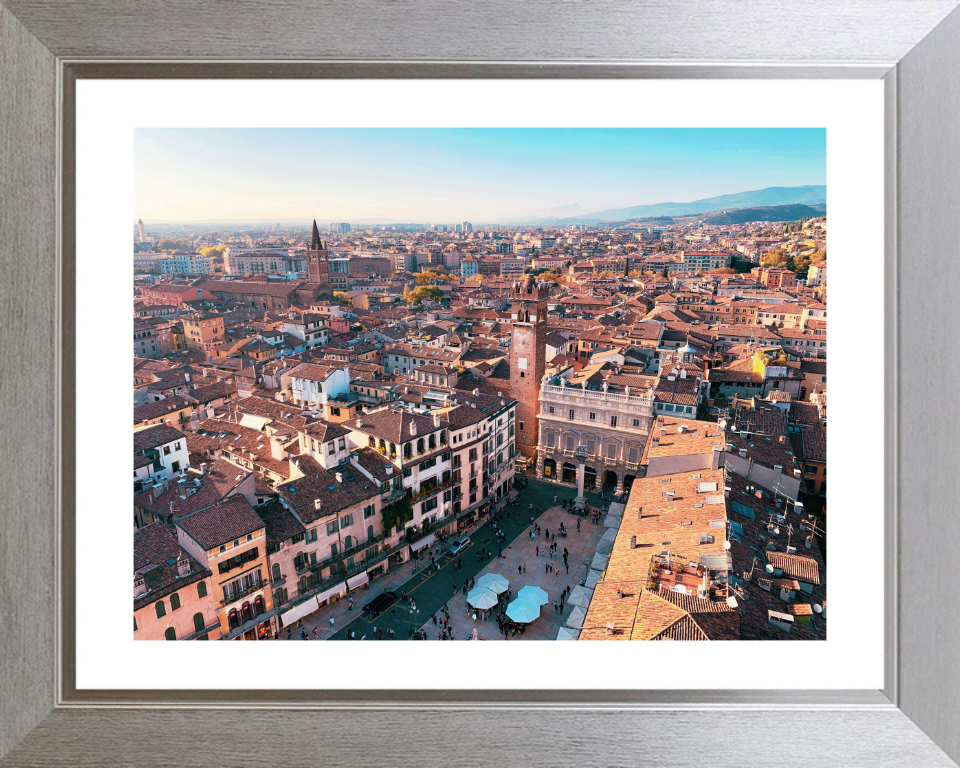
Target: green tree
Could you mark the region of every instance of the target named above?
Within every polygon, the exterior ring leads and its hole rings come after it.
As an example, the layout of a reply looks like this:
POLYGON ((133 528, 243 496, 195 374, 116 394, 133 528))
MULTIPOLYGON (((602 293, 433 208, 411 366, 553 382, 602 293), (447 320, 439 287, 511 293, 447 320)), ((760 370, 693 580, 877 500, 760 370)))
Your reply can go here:
POLYGON ((663 270, 662 274, 664 278, 669 278, 668 268, 666 266, 663 270))
POLYGON ((166 251, 186 251, 193 252, 194 250, 192 245, 190 242, 182 240, 173 240, 166 238, 160 240, 157 246, 159 250, 166 251))
POLYGON ((225 251, 228 246, 221 245, 219 246, 207 246, 200 249, 199 252, 202 256, 213 259, 222 257, 225 251))
POLYGON ((334 291, 333 296, 338 299, 341 304, 348 306, 353 306, 353 299, 344 292, 340 291, 334 291))

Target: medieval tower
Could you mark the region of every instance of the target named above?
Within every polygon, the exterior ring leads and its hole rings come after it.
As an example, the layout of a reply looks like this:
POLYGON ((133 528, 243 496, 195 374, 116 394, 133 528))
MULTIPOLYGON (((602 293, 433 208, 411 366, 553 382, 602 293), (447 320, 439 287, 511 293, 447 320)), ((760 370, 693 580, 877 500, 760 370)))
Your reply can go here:
POLYGON ((311 283, 329 283, 329 270, 328 251, 323 247, 315 218, 313 224, 310 249, 306 251, 307 271, 307 280, 311 283))
POLYGON ((514 283, 511 290, 512 333, 510 352, 510 396, 518 401, 516 441, 518 451, 525 457, 535 459, 539 436, 538 419, 540 386, 546 367, 547 299, 549 295, 549 284, 535 280, 534 276, 527 276, 524 281, 514 283))

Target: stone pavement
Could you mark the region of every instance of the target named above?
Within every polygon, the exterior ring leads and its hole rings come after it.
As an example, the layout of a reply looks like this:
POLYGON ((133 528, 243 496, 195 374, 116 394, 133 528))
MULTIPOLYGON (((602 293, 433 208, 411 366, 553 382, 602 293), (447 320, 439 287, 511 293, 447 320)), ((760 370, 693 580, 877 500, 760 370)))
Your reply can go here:
MULTIPOLYGON (((497 563, 498 545, 486 516, 480 526, 464 531, 472 540, 471 547, 457 558, 448 555, 450 538, 438 548, 434 545, 429 551, 439 556, 440 571, 426 567, 423 560, 406 562, 370 583, 370 589, 349 593, 354 599, 354 611, 348 610, 349 603, 346 597, 303 618, 302 625, 310 640, 347 639, 349 631, 354 631, 357 639, 375 639, 374 626, 382 630, 393 627, 396 640, 406 640, 427 622, 433 627, 430 617, 446 603, 454 620, 453 600, 460 596, 460 613, 464 614, 465 599, 461 592, 464 580, 478 577, 488 567, 497 567, 515 557, 524 545, 529 544, 531 560, 512 562, 512 576, 517 577, 517 563, 525 562, 529 572, 521 578, 533 579, 538 569, 542 576, 546 559, 542 552, 538 561, 534 553, 536 545, 545 546, 542 538, 531 543, 529 539, 530 517, 529 505, 552 507, 554 497, 572 499, 577 491, 552 483, 530 479, 526 488, 519 491, 520 505, 507 507, 498 524, 505 534, 504 557, 497 563), (362 614, 362 607, 384 592, 391 590, 399 594, 403 591, 414 597, 419 613, 412 612, 407 603, 395 602, 378 619, 362 614), (493 553, 491 558, 476 559, 480 549, 493 553), (335 622, 332 630, 329 623, 331 616, 335 622), (421 563, 415 573, 413 563, 421 563), (462 567, 455 567, 459 558, 462 567)), ((598 540, 606 530, 599 526, 593 526, 588 518, 579 518, 557 507, 556 527, 562 518, 571 532, 567 539, 556 538, 560 555, 565 545, 570 551, 570 582, 566 579, 561 556, 553 561, 558 573, 549 574, 540 586, 548 592, 550 604, 541 609, 541 618, 553 614, 552 600, 567 583, 575 584, 586 574, 585 565, 570 545, 576 535, 576 520, 580 519, 584 535, 593 528, 598 540)), ((455 632, 454 639, 468 639, 474 625, 470 621, 470 632, 455 632)), ((497 634, 496 622, 491 617, 484 625, 493 628, 484 634, 497 634)), ((587 494, 588 504, 601 505, 599 496, 587 494)), ((552 513, 549 509, 536 522, 554 532, 554 524, 545 525, 540 519, 552 513)), ((290 639, 299 639, 300 626, 293 626, 290 639)), ((523 636, 529 639, 536 631, 535 621, 523 636)), ((278 639, 287 640, 287 631, 283 628, 278 639)), ((518 582, 506 573, 512 588, 518 582)), ((427 634, 436 640, 437 631, 427 634)), ((550 639, 557 637, 555 629, 550 639)))
MULTIPOLYGON (((556 611, 553 602, 567 586, 574 587, 586 576, 598 543, 607 529, 601 525, 593 525, 591 517, 579 518, 559 506, 549 509, 534 522, 541 527, 541 536, 530 539, 530 526, 504 551, 504 558, 496 558, 479 573, 476 578, 488 573, 500 574, 509 580, 511 599, 502 603, 504 607, 515 598, 521 588, 528 585, 539 586, 547 592, 549 603, 541 607, 540 617, 528 625, 524 633, 505 637, 499 630, 495 616, 496 608, 488 612, 487 618, 474 621, 472 617, 476 611, 467 605, 466 596, 459 593, 447 603, 454 640, 471 640, 476 627, 479 640, 556 640, 558 630, 564 625, 573 608, 565 604, 562 614, 556 611), (548 556, 547 549, 555 540, 558 554, 554 559, 548 556), (564 567, 562 554, 565 547, 568 551, 569 574, 564 567), (561 520, 569 532, 564 539, 558 533, 561 520), (548 530, 556 538, 549 543, 544 539, 548 530), (553 564, 553 572, 547 572, 546 564, 553 564), (580 533, 575 529, 578 519, 581 524, 580 533), (525 572, 520 573, 517 566, 526 566, 525 572)), ((439 627, 434 625, 432 619, 422 626, 430 640, 438 640, 439 627)), ((438 620, 442 626, 443 614, 438 612, 438 620)))

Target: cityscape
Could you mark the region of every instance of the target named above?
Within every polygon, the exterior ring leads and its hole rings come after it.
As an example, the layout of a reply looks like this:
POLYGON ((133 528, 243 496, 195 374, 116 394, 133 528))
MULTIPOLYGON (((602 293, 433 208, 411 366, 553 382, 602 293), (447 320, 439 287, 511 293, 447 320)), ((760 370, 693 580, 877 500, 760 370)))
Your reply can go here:
POLYGON ((238 148, 220 132, 139 136, 134 241, 134 640, 475 640, 826 640, 826 392, 827 324, 825 131, 581 132, 531 129, 523 132, 297 134, 296 140, 269 142, 244 172, 263 167, 259 195, 241 193, 233 174, 238 148), (314 141, 321 173, 305 158, 302 171, 325 190, 309 199, 278 148, 314 141), (492 192, 512 162, 525 164, 511 190, 492 192), (423 163, 404 160, 432 146, 439 149, 423 163))

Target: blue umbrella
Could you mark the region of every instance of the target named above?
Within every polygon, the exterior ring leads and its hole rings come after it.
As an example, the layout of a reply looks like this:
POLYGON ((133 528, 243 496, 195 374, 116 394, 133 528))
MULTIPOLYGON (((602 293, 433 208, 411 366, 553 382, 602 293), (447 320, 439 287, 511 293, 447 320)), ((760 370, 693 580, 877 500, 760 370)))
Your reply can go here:
POLYGON ((526 624, 531 622, 540 617, 540 606, 527 600, 517 599, 510 603, 505 614, 514 622, 526 624))
POLYGON ((541 587, 529 585, 520 589, 518 595, 518 599, 525 600, 541 606, 549 602, 548 594, 541 587))

